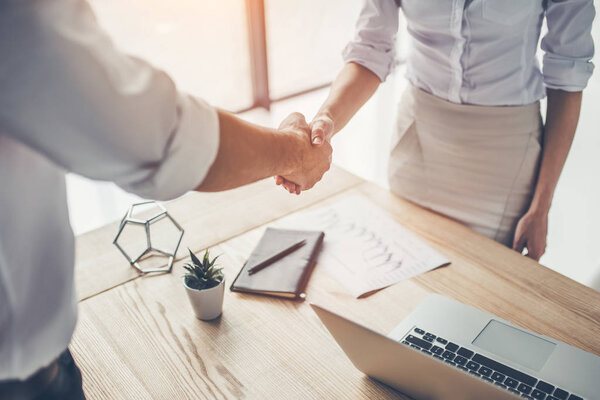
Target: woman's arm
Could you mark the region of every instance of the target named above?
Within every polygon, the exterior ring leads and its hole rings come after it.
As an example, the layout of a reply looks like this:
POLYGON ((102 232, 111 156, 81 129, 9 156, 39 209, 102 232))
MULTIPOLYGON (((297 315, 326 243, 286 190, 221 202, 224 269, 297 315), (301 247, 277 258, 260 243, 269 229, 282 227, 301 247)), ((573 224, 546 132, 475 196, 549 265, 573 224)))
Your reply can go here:
POLYGON ((513 248, 520 252, 526 247, 529 257, 538 260, 545 251, 548 214, 555 188, 572 142, 579 117, 582 93, 594 69, 591 60, 594 54, 594 46, 591 31, 595 12, 593 0, 577 0, 565 1, 551 0, 546 3, 545 14, 548 30, 541 42, 541 48, 544 52, 543 65, 543 78, 547 91, 547 111, 542 158, 536 189, 529 209, 516 226, 513 248))
POLYGON ((547 230, 548 214, 555 189, 573 140, 579 117, 582 97, 582 92, 570 92, 554 89, 547 89, 547 109, 541 165, 536 186, 530 208, 520 220, 517 226, 513 243, 513 248, 520 252, 527 247, 527 255, 538 261, 545 251, 547 230))
POLYGON ((328 96, 311 123, 312 132, 311 135, 311 142, 316 145, 322 144, 324 140, 330 140, 333 135, 341 130, 364 104, 375 92, 381 82, 378 76, 363 66, 350 62, 344 66, 333 83, 328 96))
MULTIPOLYGON (((345 65, 332 84, 329 95, 310 124, 311 134, 311 143, 317 147, 329 142, 333 135, 343 128, 362 106, 375 92, 381 82, 378 76, 363 66, 350 62, 345 65)), ((278 175, 274 177, 277 185, 281 185, 291 193, 301 194, 301 187, 295 182, 278 175)))
MULTIPOLYGON (((345 65, 332 85, 329 95, 325 102, 311 123, 311 141, 314 146, 319 146, 329 139, 347 124, 352 117, 373 94, 379 85, 388 75, 393 67, 395 56, 395 39, 398 28, 399 12, 399 4, 392 0, 369 0, 363 2, 363 6, 359 15, 353 40, 345 47, 342 53, 345 65)), ((281 176, 276 176, 276 184, 282 184, 291 193, 300 194, 300 189, 293 182, 284 180, 281 176)))

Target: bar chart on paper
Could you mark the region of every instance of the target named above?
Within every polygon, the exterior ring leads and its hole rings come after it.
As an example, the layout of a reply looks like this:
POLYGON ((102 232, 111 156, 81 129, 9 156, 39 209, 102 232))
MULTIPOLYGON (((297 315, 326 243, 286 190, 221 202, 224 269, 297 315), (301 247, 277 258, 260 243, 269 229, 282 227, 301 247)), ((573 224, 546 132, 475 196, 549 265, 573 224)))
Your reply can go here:
POLYGON ((355 297, 358 297, 449 263, 449 260, 413 233, 396 222, 371 202, 358 196, 353 196, 322 208, 293 214, 279 221, 276 226, 288 228, 319 230, 325 231, 325 238, 318 262, 322 266, 355 297))

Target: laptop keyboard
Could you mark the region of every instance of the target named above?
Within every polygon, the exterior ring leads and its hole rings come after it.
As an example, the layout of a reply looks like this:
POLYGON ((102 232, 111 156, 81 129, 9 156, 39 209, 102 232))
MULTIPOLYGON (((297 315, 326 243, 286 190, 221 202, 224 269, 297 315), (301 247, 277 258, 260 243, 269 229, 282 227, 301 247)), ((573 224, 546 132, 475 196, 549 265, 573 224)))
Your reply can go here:
POLYGON ((527 374, 461 346, 417 327, 400 342, 455 367, 517 395, 527 399, 546 400, 583 400, 583 398, 527 374))

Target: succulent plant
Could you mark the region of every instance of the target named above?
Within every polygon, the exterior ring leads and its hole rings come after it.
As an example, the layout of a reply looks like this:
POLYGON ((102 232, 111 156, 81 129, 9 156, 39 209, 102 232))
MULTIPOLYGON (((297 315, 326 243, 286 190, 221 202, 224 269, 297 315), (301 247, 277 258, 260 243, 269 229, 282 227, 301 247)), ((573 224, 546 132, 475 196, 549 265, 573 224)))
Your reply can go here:
POLYGON ((219 256, 214 257, 211 262, 208 248, 205 252, 202 260, 198 259, 189 248, 191 263, 186 263, 184 267, 187 272, 184 276, 185 283, 189 288, 200 290, 209 289, 218 285, 223 279, 222 268, 218 268, 215 263, 219 256))

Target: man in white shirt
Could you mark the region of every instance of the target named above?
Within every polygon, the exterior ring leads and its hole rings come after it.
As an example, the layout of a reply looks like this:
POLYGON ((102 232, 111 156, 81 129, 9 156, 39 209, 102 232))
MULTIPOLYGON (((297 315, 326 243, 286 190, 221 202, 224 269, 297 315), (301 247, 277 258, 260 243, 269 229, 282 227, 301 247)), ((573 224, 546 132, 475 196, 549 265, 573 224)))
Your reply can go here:
POLYGON ((172 199, 190 190, 213 191, 229 189, 273 175, 282 175, 309 190, 330 167, 331 147, 310 147, 310 131, 302 115, 293 114, 276 130, 259 127, 245 122, 226 112, 215 109, 199 99, 178 91, 167 75, 141 60, 120 54, 99 27, 84 0, 50 0, 38 1, 8 0, 0 3, 0 263, 0 398, 81 399, 83 395, 79 371, 66 349, 75 326, 77 306, 73 278, 74 248, 67 210, 64 175, 68 170, 91 178, 114 181, 122 188, 146 198, 172 199))

